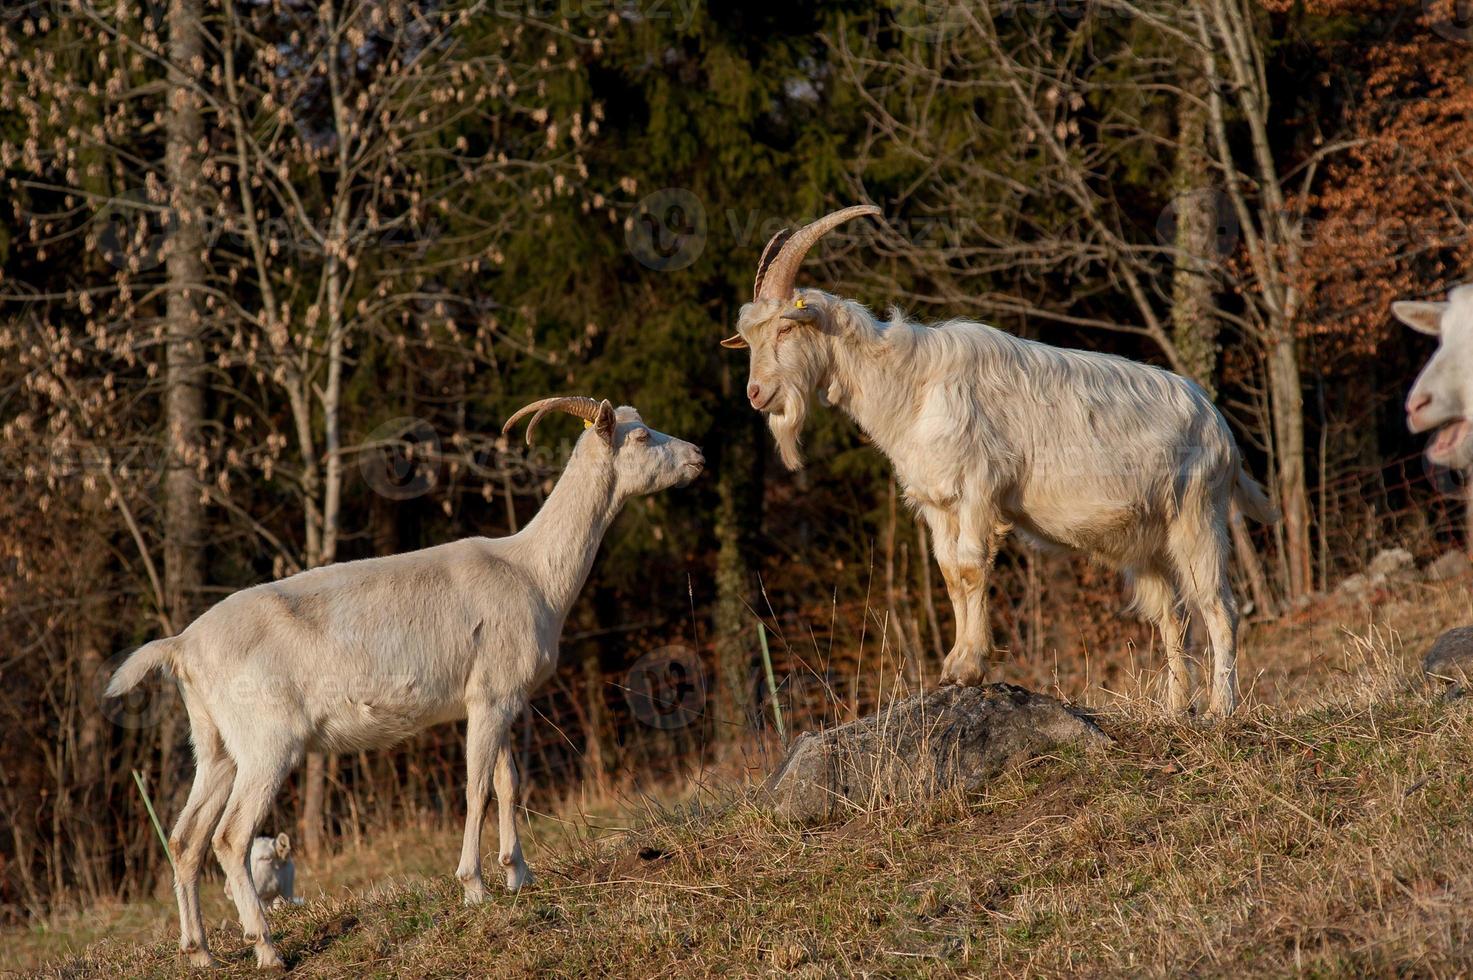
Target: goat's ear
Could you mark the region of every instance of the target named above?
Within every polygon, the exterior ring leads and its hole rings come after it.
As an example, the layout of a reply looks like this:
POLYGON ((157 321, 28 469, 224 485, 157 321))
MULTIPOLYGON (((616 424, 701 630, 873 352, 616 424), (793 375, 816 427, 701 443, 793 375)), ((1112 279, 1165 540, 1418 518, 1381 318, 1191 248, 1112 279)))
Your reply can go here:
POLYGON ((789 309, 782 314, 782 319, 791 322, 812 325, 817 324, 820 318, 819 311, 815 308, 807 305, 800 307, 794 307, 789 309))
POLYGON ((610 401, 606 399, 601 403, 594 423, 594 427, 607 446, 612 447, 614 442, 616 427, 616 413, 610 401))
POLYGON ((1441 333, 1441 322, 1449 304, 1445 302, 1423 302, 1404 301, 1392 303, 1392 314, 1404 324, 1421 333, 1436 336, 1441 333))
POLYGON ((291 843, 289 837, 286 833, 281 833, 276 838, 274 842, 275 851, 279 859, 284 860, 288 858, 291 852, 291 843))

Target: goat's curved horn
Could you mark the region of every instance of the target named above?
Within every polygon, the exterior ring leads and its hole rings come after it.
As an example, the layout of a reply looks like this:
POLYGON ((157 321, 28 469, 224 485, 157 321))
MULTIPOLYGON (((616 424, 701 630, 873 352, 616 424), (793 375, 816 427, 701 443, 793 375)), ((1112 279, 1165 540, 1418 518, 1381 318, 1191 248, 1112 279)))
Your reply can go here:
POLYGON ((519 420, 529 414, 535 413, 526 430, 526 441, 529 447, 532 443, 532 433, 541 418, 549 411, 562 411, 580 418, 591 423, 597 420, 601 403, 595 399, 584 396, 559 396, 541 399, 525 406, 512 415, 503 426, 502 434, 506 435, 519 420))
POLYGON ((788 228, 783 228, 772 237, 765 247, 759 260, 758 267, 754 282, 754 298, 762 298, 762 289, 764 278, 770 266, 778 251, 792 235, 792 230, 788 228))
POLYGON ((883 212, 875 205, 860 205, 839 210, 809 224, 784 238, 782 232, 771 240, 760 264, 756 285, 756 300, 771 299, 786 300, 792 295, 799 267, 810 250, 824 235, 845 222, 861 216, 878 216, 883 212), (769 258, 768 253, 779 241, 783 237, 777 254, 769 258))

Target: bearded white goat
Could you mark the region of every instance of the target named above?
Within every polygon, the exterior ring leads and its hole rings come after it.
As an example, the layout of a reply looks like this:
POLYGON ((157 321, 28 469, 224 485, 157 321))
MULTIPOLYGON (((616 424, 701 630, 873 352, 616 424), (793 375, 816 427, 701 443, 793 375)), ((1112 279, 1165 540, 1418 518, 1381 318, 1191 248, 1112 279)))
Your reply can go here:
POLYGON ((1453 469, 1473 469, 1473 285, 1465 284, 1452 289, 1446 302, 1396 302, 1392 308, 1395 316, 1414 330, 1440 338, 1438 348, 1415 382, 1406 403, 1409 429, 1414 433, 1439 430, 1425 453, 1429 462, 1453 469))
POLYGON ((1133 581, 1136 606, 1160 628, 1167 655, 1168 703, 1173 711, 1186 711, 1191 700, 1184 650, 1184 611, 1195 612, 1205 626, 1214 652, 1209 710, 1222 716, 1236 707, 1236 605, 1229 583, 1228 518, 1233 501, 1260 522, 1277 518, 1261 487, 1247 476, 1228 425, 1200 387, 1173 373, 1111 355, 1061 349, 1015 337, 980 323, 956 320, 931 327, 909 323, 896 312, 883 322, 858 303, 794 284, 802 259, 824 234, 851 218, 880 212, 866 205, 842 210, 770 241, 759 264, 754 299, 740 310, 737 333, 722 345, 750 349, 749 402, 767 415, 783 460, 793 470, 802 465, 799 443, 812 391, 844 410, 891 460, 908 500, 926 520, 956 617, 957 641, 943 663, 942 683, 981 684, 992 648, 988 611, 988 579, 1002 537, 1014 529, 1037 545, 1073 548, 1123 571, 1133 581))
POLYGON ((195 965, 211 965, 197 889, 205 848, 212 843, 260 968, 281 967, 246 860, 254 837, 286 776, 308 751, 347 752, 387 746, 436 724, 467 718, 468 809, 457 875, 467 904, 484 901, 480 838, 493 780, 499 809, 500 853, 508 890, 519 890, 530 878, 517 833, 514 806, 516 777, 508 732, 535 690, 554 672, 564 619, 588 576, 602 537, 628 498, 689 483, 705 465, 699 448, 646 427, 634 409, 576 396, 540 400, 516 412, 503 431, 531 412, 527 439, 543 414, 557 409, 584 419, 589 429, 578 439, 565 471, 536 517, 514 536, 469 538, 410 553, 326 566, 235 593, 211 608, 176 637, 152 641, 133 653, 110 679, 107 697, 124 695, 157 668, 176 676, 191 723, 197 766, 195 782, 171 835, 181 929, 180 949, 195 965))

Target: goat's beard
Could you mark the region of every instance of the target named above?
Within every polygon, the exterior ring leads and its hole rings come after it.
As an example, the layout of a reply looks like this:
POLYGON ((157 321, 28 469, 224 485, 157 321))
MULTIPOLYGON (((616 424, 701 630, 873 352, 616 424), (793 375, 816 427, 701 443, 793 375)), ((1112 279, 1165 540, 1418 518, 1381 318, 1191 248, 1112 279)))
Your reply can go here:
POLYGON ((771 413, 768 417, 768 423, 784 465, 791 471, 802 470, 804 463, 801 447, 801 438, 808 411, 808 401, 805 395, 789 390, 783 393, 783 404, 781 413, 771 413))

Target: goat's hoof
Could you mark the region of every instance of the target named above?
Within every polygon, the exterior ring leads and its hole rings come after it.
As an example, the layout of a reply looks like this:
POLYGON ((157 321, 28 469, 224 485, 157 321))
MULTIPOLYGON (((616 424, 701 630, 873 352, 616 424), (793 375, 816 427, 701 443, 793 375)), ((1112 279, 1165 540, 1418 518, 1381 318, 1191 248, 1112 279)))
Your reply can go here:
POLYGON ((986 670, 967 666, 954 670, 944 669, 940 681, 942 686, 954 685, 961 687, 980 687, 986 682, 986 670))
POLYGON ((506 888, 508 892, 514 894, 533 883, 534 877, 531 871, 526 865, 522 864, 508 869, 506 873, 506 888))
POLYGON ((464 888, 463 899, 463 904, 468 906, 481 905, 486 899, 484 885, 478 881, 473 884, 467 883, 464 888))
POLYGON ((217 962, 208 950, 196 947, 189 949, 181 949, 181 953, 192 968, 206 969, 215 967, 217 962))
POLYGON ((256 946, 257 970, 285 970, 285 964, 276 949, 270 944, 256 946))

